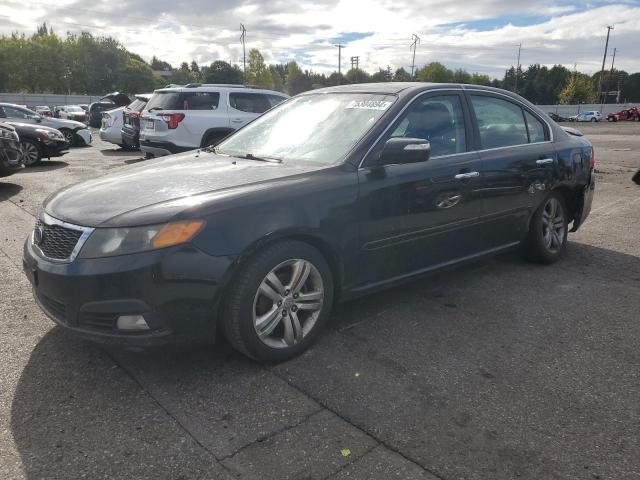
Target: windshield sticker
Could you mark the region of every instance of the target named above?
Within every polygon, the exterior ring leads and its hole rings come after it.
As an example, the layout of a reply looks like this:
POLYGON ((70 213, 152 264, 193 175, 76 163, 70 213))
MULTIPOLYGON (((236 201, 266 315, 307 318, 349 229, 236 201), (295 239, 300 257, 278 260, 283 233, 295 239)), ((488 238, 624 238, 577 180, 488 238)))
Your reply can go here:
POLYGON ((393 102, 389 101, 375 100, 353 100, 346 105, 345 109, 354 109, 377 110, 384 110, 388 109, 393 102))

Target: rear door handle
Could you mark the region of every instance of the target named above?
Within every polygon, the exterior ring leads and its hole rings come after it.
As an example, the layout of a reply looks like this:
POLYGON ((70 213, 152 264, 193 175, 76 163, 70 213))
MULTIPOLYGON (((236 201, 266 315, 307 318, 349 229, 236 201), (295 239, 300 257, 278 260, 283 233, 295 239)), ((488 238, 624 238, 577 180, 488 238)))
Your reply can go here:
POLYGON ((536 161, 536 164, 539 165, 544 165, 551 164, 555 161, 551 158, 543 158, 545 159, 540 159, 536 161))
POLYGON ((475 171, 473 172, 469 172, 456 174, 454 178, 457 180, 462 180, 472 178, 479 177, 480 173, 475 171))

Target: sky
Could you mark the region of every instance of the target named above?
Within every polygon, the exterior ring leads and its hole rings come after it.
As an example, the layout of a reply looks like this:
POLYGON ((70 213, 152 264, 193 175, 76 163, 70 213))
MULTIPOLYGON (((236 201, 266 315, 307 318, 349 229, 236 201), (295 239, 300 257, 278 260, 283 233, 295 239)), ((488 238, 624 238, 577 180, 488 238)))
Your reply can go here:
POLYGON ((148 60, 155 55, 175 66, 195 59, 200 65, 222 60, 241 65, 240 23, 246 26, 246 48, 259 48, 268 63, 283 63, 294 59, 304 68, 327 73, 337 70, 338 50, 334 45, 342 43, 342 70, 348 70, 351 56, 359 56, 359 67, 372 73, 386 67, 412 69, 412 33, 420 37, 415 62, 418 67, 432 61, 439 61, 450 68, 460 68, 501 78, 506 68, 517 63, 518 45, 522 43, 521 60, 523 67, 535 63, 546 65, 561 64, 588 73, 598 72, 602 66, 607 26, 612 25, 607 68, 611 67, 613 48, 617 48, 615 67, 632 72, 640 72, 640 0, 583 1, 551 0, 482 0, 470 1, 432 0, 316 0, 312 2, 281 0, 3 0, 0 4, 0 35, 17 31, 30 33, 45 20, 58 33, 86 31, 115 37, 129 50, 148 60))

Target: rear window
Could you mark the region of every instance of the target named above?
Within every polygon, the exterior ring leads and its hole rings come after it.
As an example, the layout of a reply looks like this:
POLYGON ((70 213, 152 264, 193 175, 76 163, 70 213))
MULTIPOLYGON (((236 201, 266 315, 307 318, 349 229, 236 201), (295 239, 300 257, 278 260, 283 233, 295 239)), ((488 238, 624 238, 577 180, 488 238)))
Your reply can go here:
POLYGON ((130 103, 127 107, 128 110, 136 111, 140 111, 143 109, 147 102, 143 100, 137 99, 130 103))
POLYGON ((146 111, 153 109, 160 110, 214 110, 218 108, 220 96, 218 92, 155 92, 147 104, 146 111))
POLYGON ((263 113, 278 104, 285 100, 285 98, 280 96, 260 93, 238 92, 233 92, 229 94, 229 103, 231 107, 237 110, 253 113, 263 113))

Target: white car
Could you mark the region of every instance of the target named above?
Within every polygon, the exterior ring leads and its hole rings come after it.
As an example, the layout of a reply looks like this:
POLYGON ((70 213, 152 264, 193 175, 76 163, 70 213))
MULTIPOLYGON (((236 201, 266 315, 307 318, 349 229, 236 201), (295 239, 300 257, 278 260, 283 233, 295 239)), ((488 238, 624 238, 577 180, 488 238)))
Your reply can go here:
POLYGON ((581 113, 577 116, 575 121, 580 122, 598 122, 602 120, 603 120, 603 118, 602 114, 598 111, 586 111, 581 113))
POLYGON ((102 121, 99 133, 100 139, 104 141, 118 145, 124 149, 124 145, 121 132, 122 128, 123 110, 124 112, 125 107, 120 107, 102 113, 102 121))
POLYGON ((174 86, 156 90, 142 113, 140 137, 140 149, 148 156, 160 156, 172 154, 216 144, 231 133, 288 98, 284 93, 267 90, 261 90, 238 85, 190 84, 183 86, 174 86))
POLYGON ((67 119, 72 120, 78 121, 86 123, 86 113, 80 106, 76 105, 66 105, 59 108, 59 118, 67 119))

